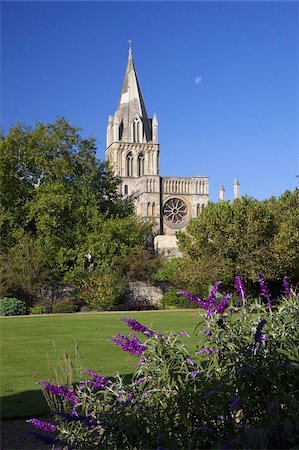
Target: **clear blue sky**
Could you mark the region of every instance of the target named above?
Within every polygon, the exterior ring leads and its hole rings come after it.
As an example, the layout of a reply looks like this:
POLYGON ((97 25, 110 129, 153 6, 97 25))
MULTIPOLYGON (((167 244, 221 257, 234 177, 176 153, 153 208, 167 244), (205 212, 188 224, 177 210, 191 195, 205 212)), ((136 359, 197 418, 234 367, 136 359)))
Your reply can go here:
POLYGON ((1 4, 2 125, 5 131, 18 121, 32 125, 36 122, 52 122, 58 116, 63 116, 73 124, 81 127, 85 136, 94 134, 97 140, 99 158, 104 160, 107 118, 116 111, 127 60, 127 40, 132 38, 134 59, 149 115, 157 114, 159 125, 161 175, 189 176, 202 175, 210 177, 210 199, 217 202, 219 185, 224 183, 226 199, 232 199, 234 177, 239 176, 241 194, 261 199, 280 195, 287 189, 293 190, 299 184, 295 174, 299 174, 298 153, 298 2, 41 2, 3 2, 1 4))

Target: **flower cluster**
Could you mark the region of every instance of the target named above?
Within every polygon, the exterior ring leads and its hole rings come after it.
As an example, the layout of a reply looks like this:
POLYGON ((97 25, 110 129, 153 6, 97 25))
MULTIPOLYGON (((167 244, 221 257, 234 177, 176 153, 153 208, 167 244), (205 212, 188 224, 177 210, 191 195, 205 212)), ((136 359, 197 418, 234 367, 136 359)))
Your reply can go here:
POLYGON ((206 312, 210 319, 214 314, 222 314, 228 306, 228 302, 231 297, 231 294, 226 294, 220 301, 216 306, 217 300, 216 296, 218 292, 218 288, 222 281, 217 281, 212 288, 209 296, 207 300, 205 301, 199 297, 196 296, 188 292, 184 291, 178 292, 178 294, 183 295, 195 304, 201 306, 206 312))
POLYGON ((141 356, 141 354, 145 351, 147 347, 140 342, 134 334, 130 333, 130 335, 131 339, 124 335, 119 334, 115 335, 112 339, 107 340, 113 342, 117 345, 121 346, 123 350, 123 351, 128 352, 131 354, 141 356))
POLYGON ((236 276, 235 279, 235 286, 237 291, 239 295, 240 300, 242 301, 243 305, 245 305, 246 298, 245 295, 246 292, 243 281, 240 276, 236 276))
POLYGON ((289 278, 286 276, 285 275, 282 281, 283 293, 285 298, 288 299, 290 298, 291 294, 291 290, 289 282, 289 278))
POLYGON ((270 300, 271 295, 269 292, 267 284, 261 272, 258 272, 258 279, 260 286, 260 297, 264 298, 267 302, 267 306, 270 308, 272 307, 272 303, 270 300))
POLYGON ((60 385, 52 385, 52 384, 45 381, 40 381, 36 383, 39 384, 43 385, 46 390, 52 394, 61 396, 65 398, 72 404, 76 404, 80 402, 80 399, 76 396, 76 392, 71 390, 64 386, 60 385))
MULTIPOLYGON (((202 335, 195 352, 192 342, 189 350, 180 337, 189 336, 186 331, 162 333, 150 330, 132 318, 121 318, 135 333, 126 336, 118 334, 109 339, 125 351, 138 356, 138 362, 129 380, 119 375, 110 380, 89 369, 82 370, 88 380, 81 381, 76 388, 52 385, 43 381, 44 389, 68 399, 73 405, 47 395, 56 425, 36 419, 26 421, 39 429, 35 431, 36 437, 49 444, 72 450, 80 448, 138 448, 175 449, 219 448, 223 449, 242 448, 256 448, 256 427, 263 431, 259 436, 259 448, 271 448, 278 442, 281 448, 291 449, 298 440, 297 428, 298 406, 296 386, 297 374, 296 360, 292 356, 298 340, 296 321, 298 306, 293 290, 289 288, 289 279, 284 277, 284 286, 285 297, 281 300, 281 306, 272 310, 260 307, 257 315, 255 308, 241 308, 241 315, 236 314, 234 307, 225 315, 230 295, 218 295, 219 281, 213 286, 206 300, 189 293, 182 293, 204 309, 199 325, 202 335), (37 435, 41 430, 54 433, 50 437, 37 435), (140 341, 135 337, 136 332, 142 333, 140 341), (285 423, 289 428, 289 432, 285 433, 285 423), (290 293, 290 300, 285 299, 290 293)), ((235 285, 245 305, 245 290, 241 277, 235 277, 235 285)), ((259 273, 262 297, 270 301, 270 296, 263 275, 259 273)))
POLYGON ((144 334, 144 335, 149 337, 153 335, 155 333, 137 321, 133 318, 127 318, 123 317, 118 320, 121 320, 127 323, 128 326, 135 331, 144 334))
POLYGON ((214 353, 218 351, 217 350, 213 348, 211 348, 205 347, 196 352, 196 354, 205 354, 209 355, 214 353))
POLYGON ((42 421, 37 419, 33 419, 35 418, 27 420, 25 421, 28 423, 30 423, 35 426, 35 427, 44 431, 51 432, 56 432, 57 430, 57 426, 51 423, 42 421))
POLYGON ((89 380, 87 380, 85 381, 93 387, 99 389, 105 389, 111 382, 110 380, 99 375, 95 372, 91 370, 87 369, 86 369, 82 371, 82 373, 86 373, 92 377, 93 381, 89 380))

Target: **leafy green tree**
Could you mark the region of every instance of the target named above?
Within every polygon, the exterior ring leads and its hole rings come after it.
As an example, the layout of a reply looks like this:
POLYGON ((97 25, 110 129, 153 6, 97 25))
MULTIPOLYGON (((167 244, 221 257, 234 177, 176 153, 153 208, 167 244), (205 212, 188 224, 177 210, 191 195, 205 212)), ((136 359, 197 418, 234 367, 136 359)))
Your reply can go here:
POLYGON ((31 305, 36 297, 38 297, 43 284, 47 281, 51 280, 47 254, 43 246, 41 246, 38 240, 34 240, 30 235, 23 234, 16 245, 8 249, 7 252, 0 255, 0 296, 6 294, 13 295, 31 305))
POLYGON ((85 301, 90 308, 94 310, 108 310, 117 309, 117 308, 123 300, 125 289, 127 284, 125 279, 116 271, 109 267, 102 267, 80 278, 79 285, 79 294, 85 301))
MULTIPOLYGON (((6 268, 1 283, 0 290, 16 290, 16 284, 12 285, 9 281, 14 278, 15 268, 23 266, 24 258, 20 248, 27 239, 30 244, 27 248, 34 253, 26 258, 34 257, 45 259, 44 269, 38 272, 38 284, 50 281, 76 281, 87 271, 91 270, 91 266, 86 267, 86 255, 91 253, 94 267, 113 266, 115 257, 127 254, 131 248, 143 243, 150 228, 150 224, 146 224, 136 218, 133 213, 133 205, 120 196, 118 187, 120 180, 116 178, 108 164, 99 161, 96 157, 95 138, 84 139, 80 135, 80 129, 69 124, 64 118, 58 118, 53 124, 37 123, 34 128, 18 124, 10 129, 7 136, 0 136, 0 255, 6 268), (9 261, 14 253, 15 267, 9 261)), ((36 273, 31 273, 16 281, 22 289, 27 286, 28 293, 32 293, 32 285, 37 286, 36 273)))
POLYGON ((154 251, 152 251, 140 246, 137 246, 131 250, 128 254, 121 256, 116 259, 116 267, 118 271, 130 281, 141 281, 149 283, 153 283, 155 281, 157 272, 161 265, 162 259, 159 255, 157 256, 154 251))
POLYGON ((266 201, 258 201, 254 199, 244 197, 231 202, 209 203, 200 216, 189 223, 186 233, 182 232, 178 234, 179 243, 183 256, 178 262, 177 271, 179 279, 190 285, 198 285, 220 279, 229 285, 235 275, 240 275, 248 284, 254 284, 257 280, 257 272, 261 271, 269 281, 279 281, 286 274, 295 279, 299 274, 298 256, 299 240, 299 191, 295 189, 295 193, 287 192, 278 199, 273 198, 266 201))

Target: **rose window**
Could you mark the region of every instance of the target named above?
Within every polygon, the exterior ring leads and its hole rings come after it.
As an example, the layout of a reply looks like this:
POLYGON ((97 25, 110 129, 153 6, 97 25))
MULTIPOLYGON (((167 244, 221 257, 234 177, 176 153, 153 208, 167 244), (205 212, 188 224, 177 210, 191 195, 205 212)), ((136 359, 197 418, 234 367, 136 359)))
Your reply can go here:
POLYGON ((187 208, 185 203, 181 200, 177 198, 172 198, 165 203, 163 211, 164 217, 169 224, 172 225, 178 225, 182 222, 183 222, 187 215, 187 208))

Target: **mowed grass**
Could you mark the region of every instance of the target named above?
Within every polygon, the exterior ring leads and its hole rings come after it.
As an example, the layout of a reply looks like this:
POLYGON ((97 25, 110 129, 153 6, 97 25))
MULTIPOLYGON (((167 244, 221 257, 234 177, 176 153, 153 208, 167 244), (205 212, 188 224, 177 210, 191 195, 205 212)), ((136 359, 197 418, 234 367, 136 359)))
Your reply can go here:
POLYGON ((59 353, 65 350, 74 361, 76 342, 80 351, 80 363, 82 368, 89 368, 104 376, 112 376, 117 373, 131 375, 139 358, 126 353, 107 340, 117 333, 128 335, 130 331, 124 322, 117 320, 121 317, 133 317, 148 327, 160 331, 180 331, 185 330, 190 334, 190 338, 183 338, 187 346, 191 351, 195 349, 198 343, 198 335, 193 332, 199 320, 194 310, 182 311, 155 311, 118 313, 69 314, 42 316, 12 317, 0 319, 1 335, 1 418, 13 418, 35 416, 46 414, 48 409, 43 397, 40 386, 35 383, 39 380, 53 381, 50 367, 59 369, 59 353))

